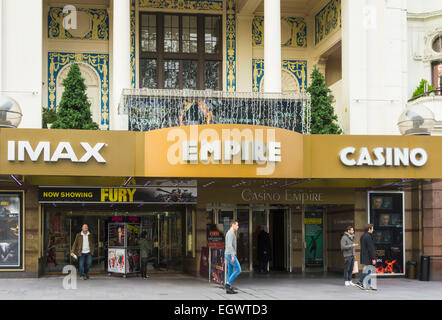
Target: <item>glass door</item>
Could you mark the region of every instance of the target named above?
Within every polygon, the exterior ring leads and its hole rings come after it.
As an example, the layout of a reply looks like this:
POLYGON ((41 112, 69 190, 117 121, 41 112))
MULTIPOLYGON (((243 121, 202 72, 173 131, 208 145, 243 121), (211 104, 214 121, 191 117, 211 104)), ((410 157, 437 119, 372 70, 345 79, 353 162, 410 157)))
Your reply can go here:
POLYGON ((249 243, 250 245, 249 236, 250 227, 249 216, 249 209, 237 209, 237 219, 239 226, 237 234, 238 237, 237 242, 237 256, 243 270, 249 270, 250 263, 249 250, 249 243))
MULTIPOLYGON (((258 243, 259 235, 263 229, 266 232, 268 232, 268 217, 267 210, 264 208, 260 209, 252 209, 252 244, 253 270, 259 270, 259 262, 260 264, 259 258, 260 256, 258 250, 258 243)), ((271 257, 271 252, 270 255, 271 257)), ((268 271, 268 266, 267 269, 268 271)))
MULTIPOLYGON (((100 228, 99 217, 93 216, 89 216, 86 215, 82 216, 74 216, 70 218, 70 236, 71 242, 70 249, 73 245, 75 240, 76 235, 80 233, 83 225, 86 224, 88 225, 88 229, 93 238, 94 244, 94 256, 92 256, 92 264, 90 268, 91 272, 103 272, 107 267, 104 263, 105 259, 103 250, 99 250, 99 238, 101 241, 101 232, 100 228)), ((70 264, 79 262, 69 256, 70 258, 70 264)))
POLYGON ((219 224, 223 224, 224 230, 224 236, 230 228, 230 225, 234 218, 234 210, 230 210, 226 211, 222 210, 219 213, 219 224))
POLYGON ((184 249, 182 215, 180 212, 158 212, 145 215, 141 218, 142 224, 142 232, 146 232, 148 240, 151 244, 152 248, 151 261, 155 270, 181 270, 183 265, 183 251, 184 249))

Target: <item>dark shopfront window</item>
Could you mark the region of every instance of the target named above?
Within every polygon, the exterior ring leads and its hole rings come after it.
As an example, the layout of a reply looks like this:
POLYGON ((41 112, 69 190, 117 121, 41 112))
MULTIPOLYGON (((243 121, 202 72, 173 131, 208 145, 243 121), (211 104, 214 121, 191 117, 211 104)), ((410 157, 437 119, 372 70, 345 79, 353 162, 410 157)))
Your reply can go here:
POLYGON ((206 89, 221 90, 222 50, 221 27, 222 21, 221 16, 205 15, 191 15, 156 13, 140 13, 140 80, 139 84, 140 88, 163 89, 183 89, 202 90, 206 89))
POLYGON ((94 254, 91 269, 91 273, 100 273, 107 272, 108 252, 108 224, 114 222, 113 220, 128 217, 136 217, 141 225, 142 232, 146 232, 151 248, 149 259, 148 270, 159 272, 171 270, 178 271, 182 270, 185 246, 184 215, 184 208, 178 206, 165 209, 144 206, 140 207, 127 206, 113 207, 91 204, 85 207, 76 204, 62 205, 44 205, 44 219, 45 244, 44 248, 45 262, 44 273, 60 273, 66 265, 73 264, 77 266, 77 261, 70 257, 70 251, 76 236, 80 231, 83 224, 87 223, 95 243, 94 254))

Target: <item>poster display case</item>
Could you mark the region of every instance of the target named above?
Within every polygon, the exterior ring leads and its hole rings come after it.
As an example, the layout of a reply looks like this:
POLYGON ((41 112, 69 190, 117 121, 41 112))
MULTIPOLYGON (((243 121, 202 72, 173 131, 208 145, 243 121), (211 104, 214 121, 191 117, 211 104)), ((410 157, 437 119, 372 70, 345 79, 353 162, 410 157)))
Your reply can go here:
POLYGON ((23 226, 22 227, 23 217, 23 192, 0 192, 0 270, 21 270, 23 267, 23 257, 22 253, 23 249, 23 236, 22 232, 23 226))
POLYGON ((116 223, 109 223, 108 228, 108 241, 109 245, 108 252, 108 270, 109 274, 113 273, 122 274, 125 278, 126 275, 140 272, 140 252, 139 243, 141 227, 139 223, 133 223, 120 222, 116 223))
POLYGON ((377 262, 375 267, 378 275, 405 275, 404 254, 404 196, 403 192, 368 192, 369 216, 369 223, 374 225, 373 241, 375 242, 377 262))

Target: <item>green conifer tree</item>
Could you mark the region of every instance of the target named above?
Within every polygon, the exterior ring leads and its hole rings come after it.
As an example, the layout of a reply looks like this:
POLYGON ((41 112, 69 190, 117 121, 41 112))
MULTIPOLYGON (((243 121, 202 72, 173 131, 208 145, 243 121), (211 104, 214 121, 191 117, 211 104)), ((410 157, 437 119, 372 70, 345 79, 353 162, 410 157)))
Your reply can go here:
POLYGON ((307 89, 311 96, 311 134, 343 134, 342 130, 337 123, 337 118, 332 105, 333 99, 330 95, 331 90, 327 87, 323 76, 316 66, 315 66, 311 76, 311 84, 307 89))
POLYGON ((74 129, 95 130, 99 129, 98 124, 92 121, 90 106, 86 92, 86 87, 84 79, 81 75, 80 69, 77 63, 73 63, 66 78, 63 82, 64 90, 61 100, 57 108, 57 120, 52 124, 51 128, 56 129, 74 129))

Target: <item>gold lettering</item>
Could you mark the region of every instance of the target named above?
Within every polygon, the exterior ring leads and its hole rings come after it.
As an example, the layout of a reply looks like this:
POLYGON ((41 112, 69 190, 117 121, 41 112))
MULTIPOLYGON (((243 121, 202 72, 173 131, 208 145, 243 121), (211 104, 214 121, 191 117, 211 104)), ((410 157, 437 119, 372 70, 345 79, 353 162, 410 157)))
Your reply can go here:
POLYGON ((101 191, 101 202, 106 202, 106 198, 108 197, 108 189, 104 188, 102 188, 101 191))
POLYGON ((127 202, 127 193, 126 189, 119 189, 119 202, 127 202))
POLYGON ((133 202, 134 200, 134 195, 136 191, 136 189, 127 189, 127 192, 129 196, 129 202, 133 202))
POLYGON ((112 202, 117 202, 118 200, 118 189, 110 189, 109 192, 109 200, 112 202))

